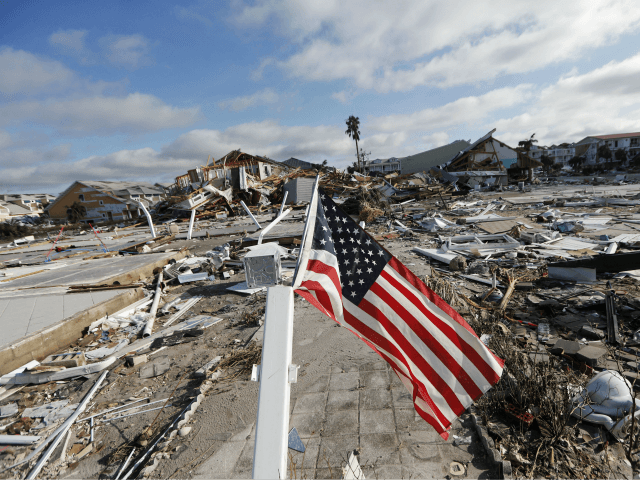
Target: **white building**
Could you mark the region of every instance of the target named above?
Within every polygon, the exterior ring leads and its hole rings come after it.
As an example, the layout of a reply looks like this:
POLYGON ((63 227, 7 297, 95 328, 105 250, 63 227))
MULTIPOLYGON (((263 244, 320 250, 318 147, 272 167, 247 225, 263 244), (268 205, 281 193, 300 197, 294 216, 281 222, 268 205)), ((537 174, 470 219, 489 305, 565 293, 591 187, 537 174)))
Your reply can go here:
POLYGON ((364 161, 364 170, 366 174, 374 172, 390 173, 396 171, 401 171, 401 160, 395 157, 392 157, 388 159, 377 159, 369 161, 364 161))
MULTIPOLYGON (((627 158, 631 159, 640 153, 640 131, 633 133, 629 133, 602 135, 589 136, 576 143, 576 145, 582 145, 586 146, 586 151, 585 155, 587 164, 596 164, 597 160, 597 151, 600 146, 607 145, 613 154, 612 160, 615 161, 615 151, 622 148, 627 154, 627 158)), ((604 163, 603 158, 599 163, 604 163)))
POLYGON ((39 214, 44 212, 42 203, 47 204, 55 200, 55 196, 48 194, 0 194, 0 200, 17 205, 29 210, 35 214, 39 214))
POLYGON ((528 153, 530 157, 539 161, 542 156, 546 155, 556 164, 563 165, 568 165, 568 163, 575 155, 576 149, 575 144, 565 144, 553 145, 549 147, 533 145, 528 153))

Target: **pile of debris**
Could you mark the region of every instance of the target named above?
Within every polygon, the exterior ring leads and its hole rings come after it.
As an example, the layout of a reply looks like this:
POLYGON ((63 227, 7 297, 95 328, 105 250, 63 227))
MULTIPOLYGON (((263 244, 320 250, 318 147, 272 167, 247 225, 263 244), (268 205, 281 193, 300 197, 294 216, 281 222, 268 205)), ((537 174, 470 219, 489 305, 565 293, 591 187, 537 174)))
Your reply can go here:
POLYGON ((238 283, 243 254, 250 250, 223 244, 199 256, 190 255, 167 264, 153 280, 145 284, 147 292, 139 301, 93 322, 73 344, 39 362, 33 361, 0 377, 0 449, 0 466, 5 478, 34 478, 41 472, 47 477, 59 476, 79 468, 80 476, 108 475, 114 478, 148 476, 162 459, 179 449, 174 438, 188 436, 193 426, 193 415, 206 395, 215 394, 219 384, 233 382, 236 378, 248 379, 254 364, 260 364, 261 343, 252 341, 263 322, 265 300, 260 288, 247 291, 238 283))
POLYGON ((510 469, 514 477, 538 478, 542 476, 600 478, 604 476, 632 476, 632 468, 640 469, 639 423, 640 405, 634 401, 639 384, 640 326, 639 308, 640 231, 637 188, 622 198, 618 192, 585 193, 569 189, 531 194, 474 192, 454 202, 435 200, 410 203, 368 227, 392 252, 399 240, 404 244, 399 257, 406 262, 412 257, 422 266, 410 267, 424 275, 427 284, 467 319, 480 338, 507 363, 501 382, 478 402, 474 412, 488 435, 488 452, 510 469))

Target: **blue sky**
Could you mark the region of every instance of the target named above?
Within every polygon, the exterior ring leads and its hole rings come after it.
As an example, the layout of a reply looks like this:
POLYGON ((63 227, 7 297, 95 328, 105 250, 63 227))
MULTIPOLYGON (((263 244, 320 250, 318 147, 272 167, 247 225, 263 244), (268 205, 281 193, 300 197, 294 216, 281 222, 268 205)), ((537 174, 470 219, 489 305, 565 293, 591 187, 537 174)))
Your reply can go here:
POLYGON ((355 161, 355 144, 344 134, 346 117, 356 114, 361 120, 362 146, 374 158, 410 155, 460 139, 475 139, 496 127, 496 137, 512 145, 534 133, 542 145, 579 140, 587 135, 640 131, 640 8, 635 0, 551 1, 524 2, 502 1, 316 1, 165 1, 57 2, 0 0, 0 192, 59 192, 76 179, 166 181, 237 148, 281 161, 293 157, 344 167, 355 161))

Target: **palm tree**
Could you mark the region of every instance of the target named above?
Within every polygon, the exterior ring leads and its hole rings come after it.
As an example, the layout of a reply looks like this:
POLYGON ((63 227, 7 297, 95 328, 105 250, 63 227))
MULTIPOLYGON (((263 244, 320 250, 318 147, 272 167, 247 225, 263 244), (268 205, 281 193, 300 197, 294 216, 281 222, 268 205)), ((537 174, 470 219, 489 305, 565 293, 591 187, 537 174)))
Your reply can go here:
POLYGON ((614 154, 616 159, 620 163, 621 167, 626 162, 627 158, 627 152, 622 148, 620 148, 616 150, 614 154))
POLYGON ((605 144, 598 147, 597 154, 598 158, 607 160, 609 164, 609 170, 612 166, 610 165, 612 157, 612 153, 608 146, 605 144))
POLYGON ((356 146, 357 161, 360 172, 362 172, 362 169, 360 165, 360 157, 358 145, 358 142, 360 138, 359 123, 360 125, 359 118, 352 115, 346 120, 347 129, 345 132, 349 137, 355 140, 356 146))
POLYGON ((534 132, 529 139, 526 139, 522 141, 519 141, 518 145, 523 151, 528 152, 529 152, 534 143, 538 143, 538 140, 534 138, 535 134, 534 132))
POLYGON ((545 154, 540 157, 540 161, 543 163, 545 171, 548 173, 550 169, 550 168, 554 163, 553 159, 552 159, 547 155, 545 154))
POLYGON ((569 160, 568 164, 572 167, 574 171, 578 171, 585 159, 583 158, 585 157, 575 156, 573 158, 569 160))

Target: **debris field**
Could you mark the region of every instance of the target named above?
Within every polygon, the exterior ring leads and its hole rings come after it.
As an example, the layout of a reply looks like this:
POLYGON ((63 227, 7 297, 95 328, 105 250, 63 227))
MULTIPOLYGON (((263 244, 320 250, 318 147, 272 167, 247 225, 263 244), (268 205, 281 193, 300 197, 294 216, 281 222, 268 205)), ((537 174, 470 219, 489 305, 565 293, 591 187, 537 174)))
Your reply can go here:
MULTIPOLYGON (((14 366, 8 360, 0 378, 0 469, 2 478, 80 476, 89 478, 188 477, 255 419, 257 384, 250 381, 253 367, 261 361, 266 288, 250 288, 245 280, 243 259, 256 243, 279 242, 283 282, 290 283, 298 257, 307 206, 303 181, 315 182, 316 172, 284 168, 239 151, 177 179, 174 193, 151 212, 156 231, 152 237, 146 223, 97 230, 69 228, 50 238, 13 243, 0 249, 0 293, 8 297, 43 291, 66 299, 92 294, 96 305, 109 294, 132 297, 128 303, 85 318, 73 339, 58 345, 53 335, 35 357, 14 366), (81 277, 112 262, 138 260, 141 266, 137 272, 81 277), (287 207, 293 210, 260 239, 260 232, 287 207), (209 441, 194 440, 202 429, 209 441)), ((468 460, 444 459, 439 475, 470 476, 476 460, 491 477, 538 477, 629 478, 640 471, 640 405, 635 401, 639 385, 640 322, 638 284, 640 277, 640 184, 547 183, 472 188, 425 173, 377 178, 321 170, 318 183, 346 213, 364 224, 365 230, 465 318, 483 342, 506 363, 503 378, 466 413, 456 441, 468 460)), ((341 477, 344 465, 357 460, 367 475, 375 473, 375 462, 355 446, 345 447, 344 456, 329 459, 318 453, 303 469, 293 451, 288 475, 297 478, 341 477)), ((66 318, 25 335, 60 332, 66 318)), ((18 358, 22 337, 0 347, 18 358)), ((303 365, 300 375, 314 371, 314 365, 303 365)))

